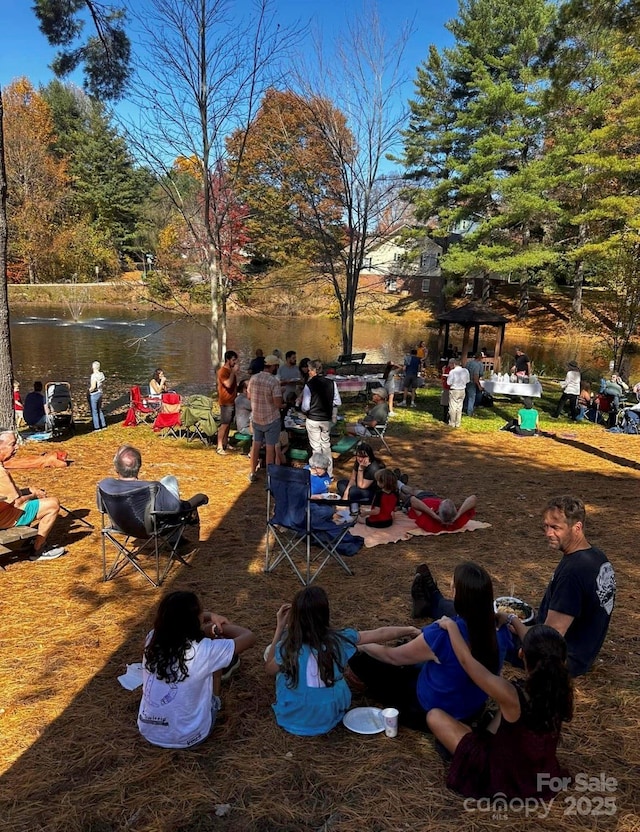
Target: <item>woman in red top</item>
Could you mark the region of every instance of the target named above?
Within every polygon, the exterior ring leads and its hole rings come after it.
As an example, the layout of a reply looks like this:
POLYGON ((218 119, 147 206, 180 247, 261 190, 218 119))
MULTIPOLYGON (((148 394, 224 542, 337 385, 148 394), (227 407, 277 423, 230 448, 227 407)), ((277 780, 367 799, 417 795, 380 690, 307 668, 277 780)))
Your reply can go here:
POLYGON ((468 521, 475 516, 477 499, 474 494, 465 499, 458 510, 452 500, 438 497, 429 492, 418 492, 418 496, 410 496, 409 501, 409 509, 406 515, 415 521, 416 525, 425 531, 430 533, 451 532, 456 531, 464 527, 468 521))

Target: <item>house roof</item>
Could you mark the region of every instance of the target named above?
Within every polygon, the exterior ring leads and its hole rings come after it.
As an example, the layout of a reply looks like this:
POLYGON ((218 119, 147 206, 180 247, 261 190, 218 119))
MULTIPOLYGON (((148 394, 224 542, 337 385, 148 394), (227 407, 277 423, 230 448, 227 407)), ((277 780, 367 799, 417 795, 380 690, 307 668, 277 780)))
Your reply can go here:
POLYGON ((506 324, 509 319, 495 312, 488 307, 476 302, 470 302, 454 309, 448 311, 438 316, 438 323, 452 323, 464 325, 469 324, 478 324, 495 325, 506 324))

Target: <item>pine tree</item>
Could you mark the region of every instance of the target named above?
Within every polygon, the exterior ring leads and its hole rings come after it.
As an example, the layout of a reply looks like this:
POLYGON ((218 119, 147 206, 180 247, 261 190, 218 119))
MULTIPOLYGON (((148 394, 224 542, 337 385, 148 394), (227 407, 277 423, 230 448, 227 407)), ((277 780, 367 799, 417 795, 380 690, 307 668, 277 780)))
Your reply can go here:
POLYGON ((411 195, 420 219, 437 216, 443 237, 463 223, 470 229, 460 241, 453 244, 441 261, 444 271, 460 275, 476 272, 520 275, 525 300, 529 277, 553 260, 555 255, 542 243, 544 223, 553 207, 541 191, 535 162, 540 158, 544 129, 541 95, 545 79, 538 60, 539 47, 549 28, 554 10, 546 0, 530 0, 516 5, 499 0, 461 0, 459 18, 446 24, 456 39, 456 45, 439 54, 434 47, 417 80, 418 100, 411 102, 412 121, 405 137, 405 161, 408 178, 417 177, 420 186, 411 195), (424 139, 422 156, 420 152, 421 135, 424 139))

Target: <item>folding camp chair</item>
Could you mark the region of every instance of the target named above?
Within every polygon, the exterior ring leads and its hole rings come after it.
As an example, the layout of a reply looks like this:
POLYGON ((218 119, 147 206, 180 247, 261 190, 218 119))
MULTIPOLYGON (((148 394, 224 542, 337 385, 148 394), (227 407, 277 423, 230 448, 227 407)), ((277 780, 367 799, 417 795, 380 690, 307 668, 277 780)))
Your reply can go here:
POLYGON ((129 563, 154 586, 160 586, 174 562, 178 561, 185 565, 190 565, 177 551, 185 526, 197 524, 197 507, 208 503, 206 495, 197 495, 190 500, 191 509, 180 513, 155 511, 156 495, 160 488, 160 482, 144 482, 123 493, 109 493, 104 483, 97 488, 97 504, 102 516, 102 529, 103 581, 110 580, 120 573, 129 563), (107 566, 107 540, 115 547, 116 555, 112 563, 107 566), (154 576, 143 565, 141 558, 147 554, 155 565, 154 576), (166 553, 167 557, 166 565, 161 569, 161 557, 166 553))
POLYGON ((348 532, 357 523, 357 516, 340 526, 327 519, 318 520, 314 515, 314 505, 320 508, 320 504, 311 498, 310 469, 296 469, 283 466, 269 465, 267 469, 267 520, 265 572, 270 573, 284 560, 288 561, 292 569, 303 585, 310 585, 330 560, 335 560, 348 575, 353 574, 339 553, 338 548, 348 532), (318 547, 321 551, 316 557, 312 557, 311 546, 318 547), (302 559, 304 572, 298 566, 294 559, 297 555, 302 559), (312 571, 312 562, 322 557, 322 562, 312 571))
POLYGON ((130 400, 129 409, 125 417, 124 426, 135 426, 148 421, 156 414, 156 410, 148 405, 146 401, 144 400, 139 386, 134 386, 130 388, 130 400))
POLYGON ((379 439, 389 453, 391 455, 391 450, 386 440, 385 436, 389 423, 389 419, 383 424, 377 424, 376 426, 368 428, 370 432, 372 438, 379 439))
POLYGON ((181 409, 181 397, 175 392, 163 393, 159 412, 153 424, 153 432, 159 432, 164 437, 180 438, 182 434, 181 409))
POLYGON ((204 445, 211 443, 217 432, 217 425, 212 412, 213 403, 212 399, 200 394, 196 394, 187 398, 181 410, 181 416, 182 426, 186 434, 187 441, 198 438, 204 445))

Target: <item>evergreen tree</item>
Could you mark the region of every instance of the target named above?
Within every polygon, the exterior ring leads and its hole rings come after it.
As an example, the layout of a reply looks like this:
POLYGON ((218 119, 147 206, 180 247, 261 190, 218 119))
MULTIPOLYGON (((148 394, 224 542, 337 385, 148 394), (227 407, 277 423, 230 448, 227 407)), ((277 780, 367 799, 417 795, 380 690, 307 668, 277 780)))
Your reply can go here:
POLYGON ((540 171, 533 164, 541 155, 544 128, 541 94, 545 81, 538 59, 540 44, 548 32, 554 10, 546 0, 528 0, 516 5, 500 0, 461 0, 459 17, 446 25, 456 38, 456 45, 439 53, 434 47, 417 80, 417 99, 411 102, 412 120, 405 136, 405 160, 408 178, 418 178, 420 187, 410 192, 419 219, 437 216, 443 237, 462 224, 469 230, 442 259, 443 269, 455 274, 484 273, 520 274, 526 301, 526 285, 531 275, 555 257, 543 243, 543 228, 552 207, 537 181, 540 171))

